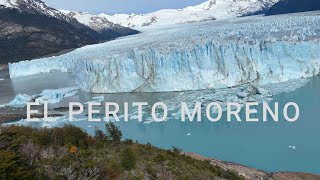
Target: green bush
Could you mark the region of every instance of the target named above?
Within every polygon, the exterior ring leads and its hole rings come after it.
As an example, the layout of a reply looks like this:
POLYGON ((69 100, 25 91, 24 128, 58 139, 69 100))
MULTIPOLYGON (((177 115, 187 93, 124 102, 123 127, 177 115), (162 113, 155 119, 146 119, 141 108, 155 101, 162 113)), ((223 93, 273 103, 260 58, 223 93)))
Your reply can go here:
POLYGON ((135 168, 137 159, 136 158, 135 154, 133 152, 130 148, 125 149, 122 153, 121 158, 121 163, 122 167, 126 170, 131 170, 135 168))
POLYGON ((166 161, 166 159, 165 155, 159 153, 154 159, 154 162, 162 162, 166 161))
POLYGON ((0 150, 0 175, 1 179, 32 179, 32 171, 27 168, 21 160, 19 156, 19 155, 14 152, 2 150, 0 150))

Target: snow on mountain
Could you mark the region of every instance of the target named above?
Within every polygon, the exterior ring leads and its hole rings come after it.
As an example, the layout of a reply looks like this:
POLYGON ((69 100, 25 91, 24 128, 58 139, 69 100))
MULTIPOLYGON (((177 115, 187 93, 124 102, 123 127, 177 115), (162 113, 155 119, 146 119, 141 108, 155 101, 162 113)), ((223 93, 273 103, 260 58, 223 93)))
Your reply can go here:
POLYGON ((12 8, 17 6, 16 1, 17 0, 0 0, 0 5, 7 7, 8 7, 12 8))
POLYGON ((166 9, 147 14, 116 14, 111 16, 104 14, 98 15, 106 18, 114 23, 119 24, 123 26, 130 27, 138 27, 154 25, 158 25, 179 24, 202 21, 210 20, 215 19, 223 19, 236 17, 243 16, 266 10, 280 0, 210 0, 208 1, 196 6, 192 6, 182 9, 174 10, 176 9, 166 9))
POLYGON ((86 46, 69 53, 60 56, 16 63, 9 65, 10 77, 15 77, 55 71, 67 71, 74 72, 76 81, 81 90, 98 93, 133 92, 148 92, 194 90, 214 88, 230 87, 249 82, 260 84, 272 83, 313 76, 319 74, 320 70, 320 19, 319 12, 264 17, 260 16, 252 16, 219 21, 210 21, 181 25, 177 25, 164 28, 151 28, 140 34, 119 39, 101 44, 86 46))
POLYGON ((103 16, 95 15, 90 13, 84 12, 76 12, 64 10, 59 10, 62 12, 66 15, 70 17, 74 18, 79 22, 93 29, 98 32, 101 32, 106 30, 118 28, 119 29, 125 27, 113 23, 104 17, 103 16))

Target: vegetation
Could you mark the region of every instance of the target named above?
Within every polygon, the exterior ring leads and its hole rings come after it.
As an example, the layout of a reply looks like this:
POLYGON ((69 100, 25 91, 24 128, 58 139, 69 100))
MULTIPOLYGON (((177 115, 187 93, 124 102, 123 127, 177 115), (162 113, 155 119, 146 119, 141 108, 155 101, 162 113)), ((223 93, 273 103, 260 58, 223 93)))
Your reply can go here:
POLYGON ((244 178, 233 172, 223 170, 219 167, 211 165, 209 161, 200 161, 181 154, 181 150, 177 148, 173 150, 162 150, 154 147, 149 144, 145 145, 135 143, 131 140, 127 140, 121 141, 122 135, 118 128, 113 124, 106 124, 106 134, 97 128, 94 136, 91 136, 75 126, 67 125, 61 128, 43 129, 35 129, 28 127, 19 127, 15 126, 7 127, 1 127, 0 140, 0 179, 86 179, 90 180, 97 179, 213 179, 216 177, 235 180, 244 178))

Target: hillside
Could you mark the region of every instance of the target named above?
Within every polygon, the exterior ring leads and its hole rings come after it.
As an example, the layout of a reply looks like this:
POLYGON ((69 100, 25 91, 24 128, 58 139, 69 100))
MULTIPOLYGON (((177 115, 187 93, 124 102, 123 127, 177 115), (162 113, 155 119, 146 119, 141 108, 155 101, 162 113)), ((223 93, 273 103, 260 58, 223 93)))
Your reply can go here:
POLYGON ((304 12, 309 11, 320 10, 320 1, 318 0, 283 0, 279 2, 272 6, 266 14, 266 15, 270 15, 283 14, 289 13, 304 12))
POLYGON ((48 6, 43 2, 39 0, 0 0, 0 64, 5 64, 9 62, 16 62, 22 60, 28 60, 59 52, 66 49, 74 49, 85 45, 97 43, 114 39, 121 36, 139 33, 136 31, 120 26, 116 28, 98 31, 82 24, 78 22, 75 18, 68 16, 57 10, 48 6))
POLYGON ((91 35, 89 30, 86 31, 80 28, 74 26, 65 21, 59 20, 59 19, 38 14, 32 14, 14 9, 1 8, 0 11, 0 64, 4 64, 8 62, 13 62, 30 59, 57 52, 64 49, 77 48, 87 44, 97 43, 99 39, 91 35))
POLYGON ((16 127, 16 126, 1 128, 0 141, 0 176, 5 179, 12 179, 16 178, 21 179, 124 179, 214 179, 217 177, 224 179, 239 180, 244 178, 231 171, 225 170, 217 166, 211 165, 209 161, 202 161, 180 154, 179 148, 173 148, 173 150, 162 150, 151 146, 150 144, 144 145, 139 144, 130 140, 120 141, 122 134, 113 124, 106 125, 107 132, 105 135, 102 130, 97 130, 94 137, 87 134, 80 129, 73 126, 68 125, 62 128, 46 129, 34 129, 26 127, 16 127))

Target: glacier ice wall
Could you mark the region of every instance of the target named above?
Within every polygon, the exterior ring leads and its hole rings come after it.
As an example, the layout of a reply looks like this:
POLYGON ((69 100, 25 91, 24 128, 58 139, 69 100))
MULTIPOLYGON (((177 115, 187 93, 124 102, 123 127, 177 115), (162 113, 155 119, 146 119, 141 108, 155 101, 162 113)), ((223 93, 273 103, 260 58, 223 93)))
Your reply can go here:
POLYGON ((81 88, 86 91, 103 93, 104 92, 112 93, 117 92, 130 92, 134 91, 143 92, 192 90, 215 88, 229 87, 253 81, 260 84, 283 82, 292 79, 308 77, 318 74, 320 69, 320 43, 292 43, 283 42, 259 44, 255 46, 244 44, 240 46, 236 44, 219 45, 211 42, 207 44, 185 52, 174 52, 167 55, 163 55, 151 50, 144 52, 133 52, 123 59, 115 59, 103 64, 90 61, 82 60, 78 61, 75 66, 76 77, 76 81, 81 88))
POLYGON ((152 92, 175 91, 230 87, 249 82, 260 84, 272 83, 313 76, 319 74, 320 70, 320 17, 314 12, 289 15, 284 15, 272 17, 248 17, 225 21, 213 21, 148 30, 140 34, 97 45, 87 46, 61 56, 10 64, 10 73, 11 77, 56 71, 66 71, 73 72, 77 83, 82 90, 97 93, 135 92, 152 92))

